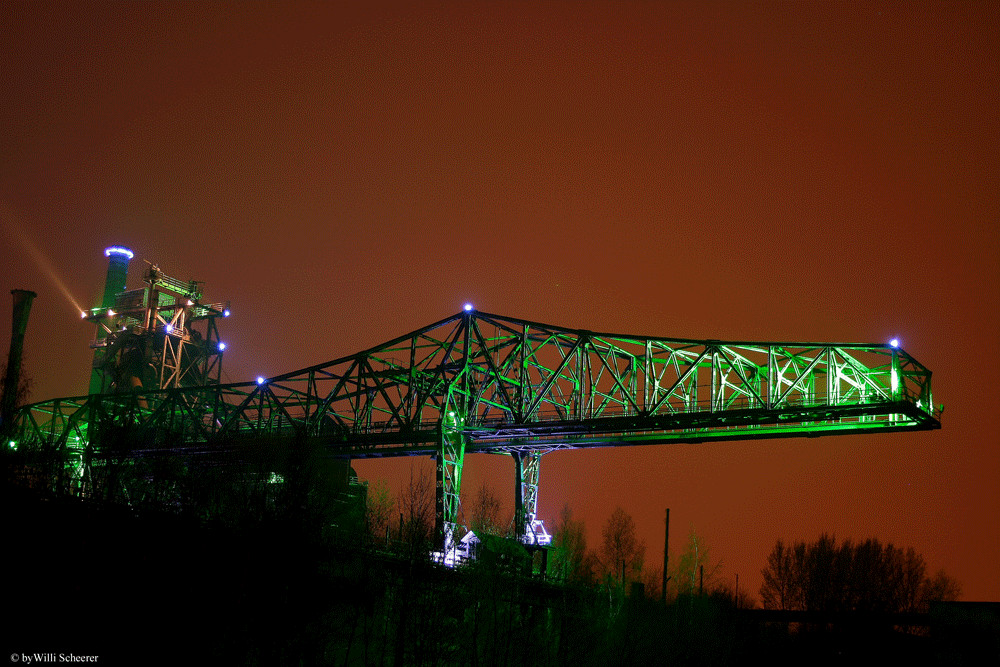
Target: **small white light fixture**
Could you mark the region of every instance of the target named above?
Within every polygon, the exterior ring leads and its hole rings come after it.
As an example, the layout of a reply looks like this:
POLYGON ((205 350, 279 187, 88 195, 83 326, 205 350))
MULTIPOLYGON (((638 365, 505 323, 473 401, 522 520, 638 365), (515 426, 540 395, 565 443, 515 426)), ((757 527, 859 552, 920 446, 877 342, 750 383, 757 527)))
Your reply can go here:
POLYGON ((900 343, 898 338, 894 338, 890 340, 889 345, 894 348, 898 348, 900 344, 900 343))
POLYGON ((261 376, 258 376, 256 380, 257 384, 259 385, 263 385, 265 381, 265 378, 261 376))
POLYGON ((225 343, 220 341, 218 345, 218 347, 219 351, 223 351, 226 349, 226 345, 225 343))
POLYGON ((467 312, 471 312, 473 309, 473 305, 470 303, 466 303, 464 306, 464 310, 467 312))

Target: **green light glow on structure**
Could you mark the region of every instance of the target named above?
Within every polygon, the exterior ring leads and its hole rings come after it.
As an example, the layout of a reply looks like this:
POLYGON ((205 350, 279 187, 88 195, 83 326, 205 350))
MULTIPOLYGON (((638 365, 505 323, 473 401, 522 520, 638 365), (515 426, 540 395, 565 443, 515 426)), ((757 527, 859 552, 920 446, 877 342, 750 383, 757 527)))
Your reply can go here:
POLYGON ((464 312, 366 351, 302 370, 239 385, 211 385, 59 400, 25 407, 16 437, 19 442, 57 443, 87 432, 88 416, 110 410, 130 415, 139 428, 176 430, 188 444, 211 443, 242 436, 322 434, 332 453, 358 457, 439 454, 443 433, 462 433, 465 452, 547 451, 606 446, 776 437, 811 433, 940 428, 931 393, 931 373, 904 350, 885 345, 697 340, 594 333, 473 311, 464 312), (190 408, 205 405, 205 414, 190 408), (266 394, 257 388, 267 382, 266 394))
POLYGON ((437 459, 437 531, 442 548, 451 546, 459 515, 464 454, 495 453, 521 457, 519 525, 528 526, 537 513, 538 457, 548 452, 587 448, 940 429, 931 388, 931 372, 901 348, 878 344, 696 340, 604 333, 554 326, 471 310, 463 312, 364 351, 296 371, 243 383, 154 388, 53 400, 22 407, 11 434, 22 447, 43 449, 56 442, 67 464, 101 442, 90 442, 90 420, 104 416, 129 424, 165 447, 207 456, 237 449, 241 440, 315 438, 331 456, 357 458, 427 455, 437 459))

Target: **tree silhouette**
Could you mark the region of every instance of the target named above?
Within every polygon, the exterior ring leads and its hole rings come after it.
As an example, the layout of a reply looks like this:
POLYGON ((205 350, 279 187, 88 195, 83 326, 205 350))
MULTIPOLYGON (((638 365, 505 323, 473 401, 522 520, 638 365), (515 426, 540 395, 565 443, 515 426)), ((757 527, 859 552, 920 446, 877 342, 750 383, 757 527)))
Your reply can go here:
POLYGON ((959 596, 959 585, 941 570, 933 577, 927 577, 924 559, 911 548, 905 550, 871 539, 855 544, 847 540, 838 545, 834 537, 824 534, 813 543, 800 541, 789 546, 779 539, 768 557, 766 567, 762 569, 763 581, 760 593, 764 609, 813 611, 886 613, 927 611, 931 601, 954 600, 959 596))
POLYGON ((412 557, 428 554, 431 548, 435 523, 435 512, 433 484, 428 474, 422 470, 416 475, 411 467, 409 483, 400 490, 398 504, 400 515, 399 531, 398 538, 405 552, 412 557))
POLYGON ((471 513, 470 528, 480 537, 487 535, 502 536, 506 531, 506 526, 510 523, 502 519, 503 505, 493 488, 484 482, 478 489, 475 500, 471 505, 471 513))
POLYGON ((594 574, 591 560, 588 556, 586 535, 584 522, 573 519, 571 510, 568 505, 564 505, 554 531, 549 572, 569 583, 589 583, 593 581, 594 574))
POLYGON ((678 595, 691 595, 703 592, 706 585, 710 591, 714 583, 714 578, 722 562, 710 563, 710 551, 706 543, 692 528, 689 533, 685 548, 676 562, 672 577, 678 595))
POLYGON ((795 570, 796 563, 802 562, 802 558, 796 559, 792 553, 792 548, 786 547, 783 541, 779 539, 769 555, 767 561, 767 566, 762 570, 763 582, 760 592, 762 604, 765 609, 780 609, 785 610, 798 608, 801 604, 793 597, 798 591, 794 583, 799 580, 799 575, 795 570))
POLYGON ((389 528, 394 507, 394 502, 390 492, 384 481, 379 480, 369 487, 366 499, 365 512, 365 525, 368 538, 374 545, 386 545, 389 539, 389 528))
POLYGON ((628 579, 630 574, 634 576, 640 572, 646 545, 638 539, 633 518, 620 507, 616 507, 602 531, 601 557, 607 573, 614 577, 619 577, 623 585, 628 579))

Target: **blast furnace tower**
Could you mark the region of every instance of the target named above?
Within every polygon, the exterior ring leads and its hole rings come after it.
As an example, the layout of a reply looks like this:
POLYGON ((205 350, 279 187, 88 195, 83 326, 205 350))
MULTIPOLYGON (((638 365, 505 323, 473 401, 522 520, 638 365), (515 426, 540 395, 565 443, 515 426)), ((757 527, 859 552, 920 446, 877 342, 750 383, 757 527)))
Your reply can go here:
POLYGON ((198 281, 181 281, 164 274, 157 265, 151 263, 143 278, 145 286, 126 290, 128 266, 134 255, 127 247, 113 246, 104 250, 109 263, 104 293, 101 303, 82 314, 82 318, 96 325, 96 335, 91 344, 94 354, 89 394, 102 394, 133 390, 147 390, 219 384, 225 344, 219 338, 217 318, 229 316, 228 303, 202 303, 202 283, 198 281))

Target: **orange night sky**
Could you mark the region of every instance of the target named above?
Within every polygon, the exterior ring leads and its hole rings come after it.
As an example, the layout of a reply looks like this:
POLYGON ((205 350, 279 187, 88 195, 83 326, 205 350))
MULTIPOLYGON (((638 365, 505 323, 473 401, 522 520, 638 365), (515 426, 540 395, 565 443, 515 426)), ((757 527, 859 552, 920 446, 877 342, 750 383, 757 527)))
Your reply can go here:
MULTIPOLYGON (((966 600, 1000 600, 1000 410, 991 358, 1000 343, 1000 67, 1000 4, 983 2, 767 2, 321 3, 9 2, 0 5, 0 199, 2 287, 38 291, 25 342, 34 400, 86 393, 92 330, 79 322, 79 307, 95 303, 104 287, 104 247, 118 243, 135 249, 130 282, 137 286, 145 258, 177 278, 205 280, 207 299, 233 301, 225 332, 227 377, 234 381, 289 371, 359 351, 454 313, 468 300, 486 312, 599 331, 692 338, 884 342, 893 337, 934 373, 935 399, 945 405, 942 430, 931 432, 559 452, 542 459, 540 513, 551 526, 564 503, 587 522, 592 547, 615 505, 634 515, 654 564, 661 558, 663 511, 669 506, 674 553, 692 529, 707 542, 721 578, 756 594, 766 556, 777 539, 876 538, 922 552, 931 571, 943 568, 960 581, 966 600)), ((474 456, 467 459, 464 488, 470 497, 484 480, 504 494, 514 485, 510 458, 474 456)), ((357 463, 360 475, 397 489, 413 464, 431 469, 430 459, 357 463)), ((3 316, 0 333, 6 351, 11 320, 3 316)))

